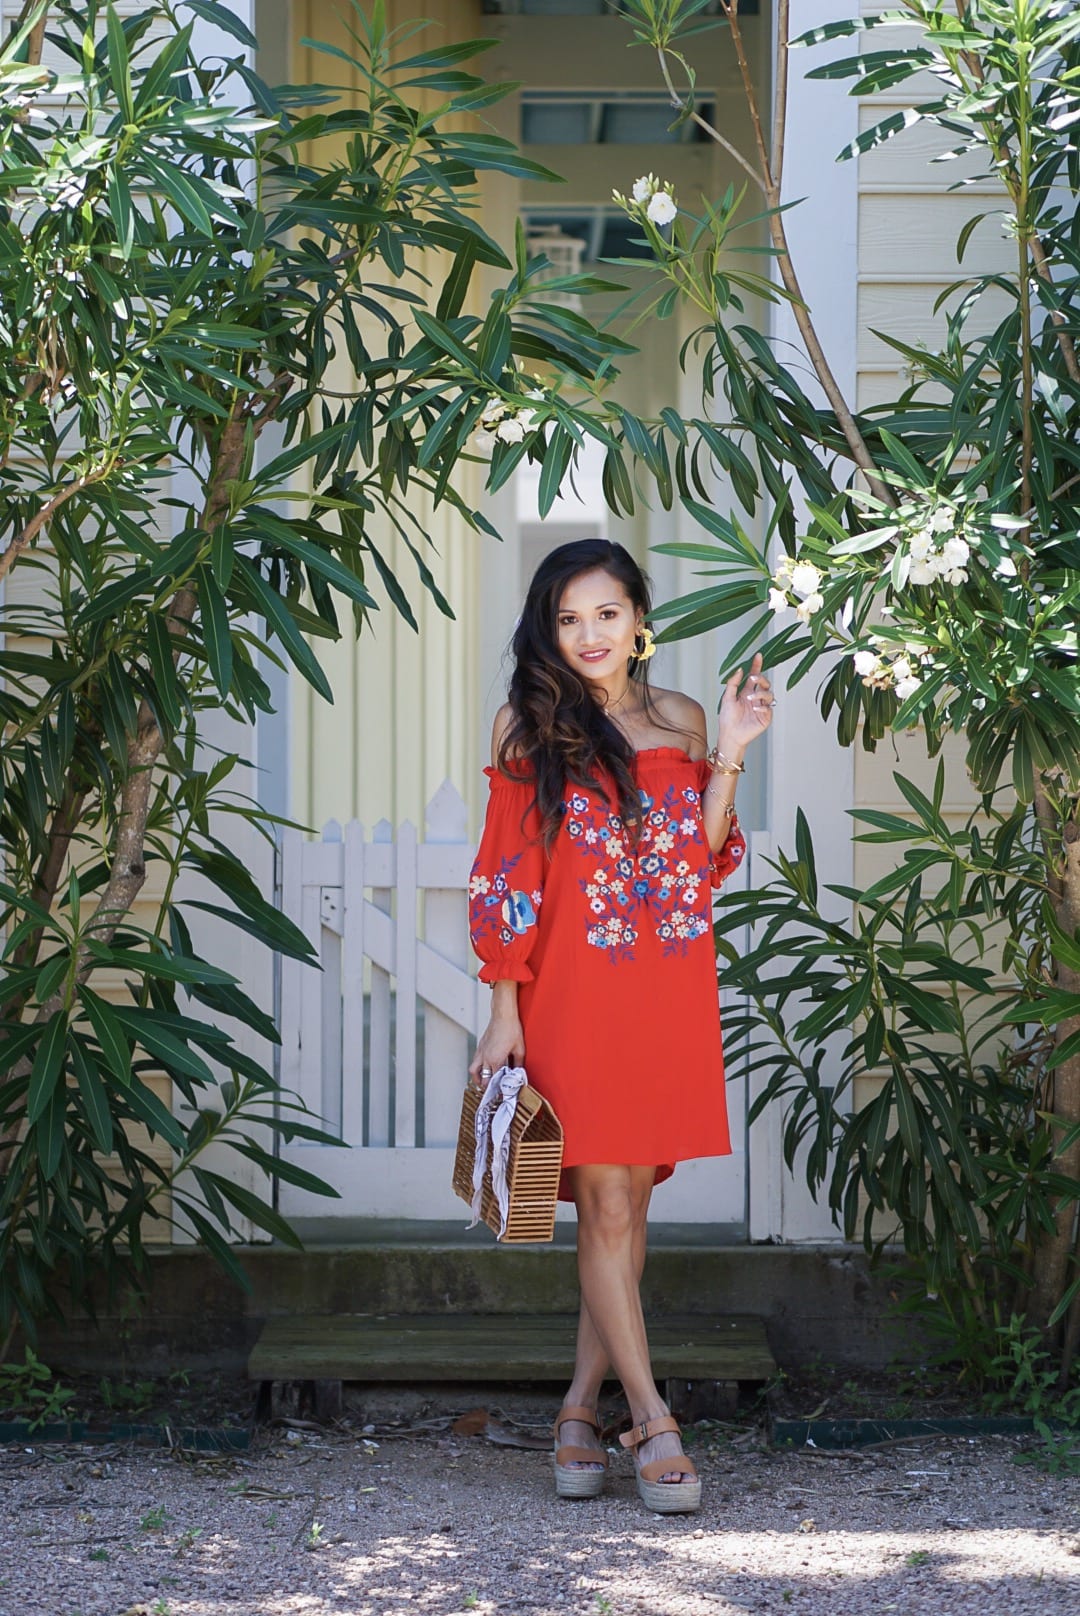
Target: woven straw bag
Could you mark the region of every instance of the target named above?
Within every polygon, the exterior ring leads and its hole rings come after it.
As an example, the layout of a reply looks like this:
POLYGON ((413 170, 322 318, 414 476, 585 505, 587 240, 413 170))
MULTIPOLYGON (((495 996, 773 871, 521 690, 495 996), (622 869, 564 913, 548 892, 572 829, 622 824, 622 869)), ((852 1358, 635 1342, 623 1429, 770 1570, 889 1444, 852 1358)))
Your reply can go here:
MULTIPOLYGON (((507 1177, 509 1204, 507 1226, 501 1243, 548 1242, 553 1236, 563 1152, 562 1126, 548 1102, 528 1083, 518 1091, 516 1110, 509 1129, 510 1143, 507 1177)), ((452 1183, 454 1192, 471 1206, 475 1149, 475 1116, 484 1094, 470 1084, 464 1091, 452 1183)), ((482 1186, 481 1219, 498 1235, 501 1213, 491 1185, 491 1144, 489 1135, 487 1160, 482 1186)))

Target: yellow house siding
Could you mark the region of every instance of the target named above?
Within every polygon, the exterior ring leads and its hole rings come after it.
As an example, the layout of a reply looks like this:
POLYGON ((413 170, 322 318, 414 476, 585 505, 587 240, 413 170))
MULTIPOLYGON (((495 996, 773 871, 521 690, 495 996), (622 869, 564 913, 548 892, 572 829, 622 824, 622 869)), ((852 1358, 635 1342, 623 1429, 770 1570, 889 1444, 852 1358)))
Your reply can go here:
MULTIPOLYGON (((973 179, 982 169, 975 158, 933 162, 955 144, 953 136, 921 123, 858 158, 859 225, 858 240, 858 406, 863 409, 893 400, 912 378, 908 362, 875 333, 884 331, 914 347, 937 345, 946 335, 946 310, 955 307, 957 296, 935 314, 934 303, 951 284, 976 273, 1014 270, 1015 253, 1001 226, 1002 190, 994 179, 973 179), (957 262, 955 242, 965 223, 977 213, 991 214, 972 231, 962 263, 957 262), (959 181, 967 182, 960 192, 949 189, 959 181)), ((928 758, 921 729, 885 738, 871 754, 856 741, 853 805, 910 816, 910 809, 892 779, 895 770, 930 794, 939 760, 928 758)), ((947 737, 941 755, 947 771, 942 813, 951 829, 960 829, 978 800, 965 766, 966 741, 962 734, 947 737)), ((864 131, 889 114, 933 93, 934 81, 923 75, 896 90, 862 100, 858 126, 864 131)), ((853 885, 863 891, 898 863, 904 849, 893 844, 855 844, 853 885)), ((960 956, 995 967, 994 934, 984 931, 985 954, 980 962, 974 942, 957 943, 960 956)), ((861 1105, 871 1099, 878 1082, 869 1076, 857 1083, 854 1102, 861 1105)), ((984 304, 985 320, 996 319, 1006 306, 1004 296, 995 294, 984 304)), ((863 50, 880 49, 882 35, 873 31, 863 36, 863 50)), ((924 879, 924 891, 931 893, 945 876, 931 870, 924 879)), ((880 6, 861 0, 864 14, 878 12, 880 6)), ((853 833, 872 828, 853 822, 853 833)), ((890 29, 886 38, 893 44, 897 31, 890 29)))
MULTIPOLYGON (((297 677, 290 681, 292 813, 310 826, 356 817, 369 825, 382 818, 422 820, 424 806, 447 775, 462 789, 479 767, 475 659, 469 609, 484 548, 497 542, 474 532, 447 504, 432 512, 426 496, 412 494, 412 508, 433 544, 425 547, 414 529, 411 535, 458 617, 449 621, 420 584, 412 557, 385 522, 376 522, 372 532, 409 596, 420 630, 416 634, 387 600, 374 573, 371 580, 381 608, 357 640, 349 612, 341 610, 342 638, 337 644, 321 640, 317 648, 335 697, 331 706, 297 677)), ((343 85, 356 98, 364 92, 360 76, 342 63, 300 45, 305 36, 356 51, 347 31, 350 17, 310 0, 300 0, 293 8, 293 75, 297 82, 317 80, 343 85)), ((410 43, 416 51, 484 34, 479 6, 468 0, 388 0, 388 28, 425 16, 433 23, 410 43)), ((425 255, 421 266, 437 295, 446 270, 437 255, 425 255)), ((476 499, 480 484, 473 470, 462 467, 456 483, 467 499, 476 499)), ((331 384, 346 391, 356 383, 343 353, 331 384)))
MULTIPOLYGON (((1012 267, 1013 252, 996 215, 986 219, 973 231, 962 266, 956 263, 956 240, 966 221, 979 212, 991 212, 1002 205, 1003 193, 994 179, 979 180, 956 192, 948 188, 960 180, 970 181, 980 166, 971 158, 942 163, 931 162, 956 143, 947 133, 922 123, 858 158, 859 206, 858 265, 858 404, 861 409, 896 396, 909 379, 906 360, 874 333, 882 330, 916 347, 936 343, 945 333, 945 312, 933 312, 937 297, 965 274, 1012 267)), ((887 741, 876 756, 856 749, 855 804, 903 811, 903 802, 884 763, 891 747, 887 741)), ((899 89, 862 100, 859 123, 864 130, 921 94, 924 75, 899 89)), ((949 766, 948 804, 960 813, 974 800, 963 762, 964 739, 952 736, 944 748, 949 766)), ((896 738, 901 770, 925 786, 935 765, 925 763, 925 748, 918 733, 896 738)), ((856 874, 871 879, 864 848, 856 854, 856 874)), ((883 34, 871 31, 863 36, 863 49, 879 49, 883 34)), ((861 0, 864 15, 881 9, 869 0, 861 0)), ((898 30, 888 29, 886 38, 893 43, 898 30)))

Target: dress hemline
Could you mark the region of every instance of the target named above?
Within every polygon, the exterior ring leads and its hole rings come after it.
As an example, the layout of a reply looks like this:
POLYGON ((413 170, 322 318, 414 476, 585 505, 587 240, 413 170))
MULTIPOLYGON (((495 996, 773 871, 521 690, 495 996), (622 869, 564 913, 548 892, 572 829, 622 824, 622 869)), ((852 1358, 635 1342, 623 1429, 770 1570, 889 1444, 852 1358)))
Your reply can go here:
POLYGON ((672 1177, 676 1166, 685 1161, 729 1157, 734 1153, 730 1144, 726 1150, 714 1150, 691 1156, 680 1157, 674 1162, 655 1163, 651 1162, 634 1162, 604 1163, 585 1161, 564 1163, 561 1175, 557 1197, 558 1201, 573 1202, 574 1198, 570 1190, 567 1178, 568 1171, 579 1166, 594 1165, 649 1166, 655 1167, 654 1187, 672 1177))

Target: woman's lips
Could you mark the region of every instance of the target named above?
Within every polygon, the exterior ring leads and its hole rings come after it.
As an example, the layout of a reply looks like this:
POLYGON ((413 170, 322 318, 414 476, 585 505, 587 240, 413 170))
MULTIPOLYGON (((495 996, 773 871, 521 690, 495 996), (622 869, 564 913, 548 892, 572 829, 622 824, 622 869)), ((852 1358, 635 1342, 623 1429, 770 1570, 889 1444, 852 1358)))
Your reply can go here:
POLYGON ((609 654, 607 648, 596 652, 580 653, 581 659, 587 662, 595 663, 600 661, 609 654))

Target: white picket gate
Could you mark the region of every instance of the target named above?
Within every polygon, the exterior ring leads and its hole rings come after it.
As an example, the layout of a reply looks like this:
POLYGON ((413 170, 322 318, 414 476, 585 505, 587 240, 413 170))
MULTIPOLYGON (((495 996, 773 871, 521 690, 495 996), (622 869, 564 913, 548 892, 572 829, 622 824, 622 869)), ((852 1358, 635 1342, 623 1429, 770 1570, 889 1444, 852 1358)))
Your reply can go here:
POLYGON ((465 1072, 480 1010, 478 984, 471 971, 464 896, 474 851, 468 841, 465 803, 448 781, 428 804, 426 841, 408 821, 397 830, 381 820, 369 840, 359 822, 327 824, 318 842, 290 829, 281 838, 281 900, 283 910, 309 937, 323 969, 283 960, 280 998, 281 1082, 296 1093, 342 1143, 339 1147, 291 1143, 285 1153, 339 1190, 337 1203, 282 1182, 278 1205, 289 1218, 321 1217, 443 1219, 457 1215, 448 1184, 465 1072))
MULTIPOLYGON (((474 977, 467 928, 467 883, 475 849, 467 837, 466 804, 447 781, 427 806, 425 841, 407 821, 396 832, 383 820, 368 839, 360 823, 328 824, 317 842, 286 830, 281 843, 281 908, 308 936, 323 969, 282 960, 280 1001, 281 1083, 298 1094, 341 1144, 319 1146, 294 1139, 283 1149, 287 1159, 314 1172, 338 1191, 340 1200, 329 1200, 281 1180, 278 1205, 288 1219, 351 1220, 455 1222, 468 1214, 449 1188, 461 1095, 473 1039, 486 1020, 490 995, 474 977)), ((747 1222, 746 1084, 731 1072, 727 1089, 734 1155, 685 1163, 656 1193, 655 1216, 662 1220, 744 1230, 747 1222)), ((747 857, 732 883, 746 883, 755 840, 747 857)), ((573 1219, 573 1208, 563 1207, 559 1218, 573 1219)))

